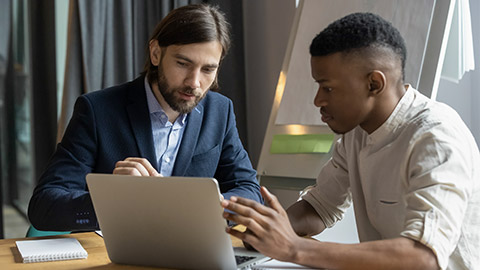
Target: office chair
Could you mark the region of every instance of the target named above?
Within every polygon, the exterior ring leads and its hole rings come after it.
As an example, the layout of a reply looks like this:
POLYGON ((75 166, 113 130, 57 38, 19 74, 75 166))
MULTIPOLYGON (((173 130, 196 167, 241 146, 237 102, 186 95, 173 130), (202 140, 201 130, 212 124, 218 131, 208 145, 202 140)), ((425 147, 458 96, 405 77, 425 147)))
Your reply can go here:
POLYGON ((31 224, 27 230, 26 237, 37 237, 46 236, 59 235, 72 233, 69 231, 42 231, 35 229, 31 224))

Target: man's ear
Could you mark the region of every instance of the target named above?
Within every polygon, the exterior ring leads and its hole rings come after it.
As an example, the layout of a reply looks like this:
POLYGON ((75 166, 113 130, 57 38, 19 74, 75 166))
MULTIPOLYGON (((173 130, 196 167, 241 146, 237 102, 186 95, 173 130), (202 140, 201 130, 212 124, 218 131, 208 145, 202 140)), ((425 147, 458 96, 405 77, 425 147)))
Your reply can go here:
POLYGON ((149 42, 149 46, 150 60, 152 65, 157 66, 159 65, 161 59, 161 55, 162 51, 159 45, 157 40, 154 39, 149 42))
POLYGON ((382 92, 385 88, 386 84, 386 78, 385 74, 381 71, 377 70, 373 70, 375 71, 370 72, 368 76, 369 90, 371 95, 377 95, 382 92))

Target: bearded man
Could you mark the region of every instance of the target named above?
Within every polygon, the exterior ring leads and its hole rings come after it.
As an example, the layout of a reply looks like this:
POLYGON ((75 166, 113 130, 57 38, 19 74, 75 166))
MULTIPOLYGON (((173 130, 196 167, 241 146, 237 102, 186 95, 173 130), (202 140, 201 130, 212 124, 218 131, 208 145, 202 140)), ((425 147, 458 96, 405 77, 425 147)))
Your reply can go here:
POLYGON ((85 180, 87 173, 108 173, 147 176, 191 176, 216 178, 223 196, 228 199, 233 195, 249 198, 258 202, 262 201, 255 172, 238 136, 232 101, 216 92, 209 91, 218 89, 217 78, 219 67, 230 46, 229 26, 223 14, 215 7, 204 5, 190 5, 173 10, 158 24, 148 44, 148 54, 144 71, 140 77, 128 83, 80 96, 76 102, 74 112, 64 136, 44 173, 41 177, 30 201, 28 215, 33 226, 38 230, 77 231, 98 229, 98 224, 85 180))

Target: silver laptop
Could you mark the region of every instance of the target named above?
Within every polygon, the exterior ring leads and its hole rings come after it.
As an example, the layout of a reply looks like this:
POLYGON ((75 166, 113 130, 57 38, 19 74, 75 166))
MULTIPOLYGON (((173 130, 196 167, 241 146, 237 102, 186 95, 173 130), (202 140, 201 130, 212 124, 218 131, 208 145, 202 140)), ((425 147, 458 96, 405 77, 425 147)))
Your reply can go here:
POLYGON ((193 269, 247 269, 256 264, 269 259, 259 253, 250 251, 243 248, 233 248, 229 236, 225 231, 227 224, 222 215, 223 209, 220 204, 220 194, 217 181, 212 178, 178 177, 144 177, 102 174, 88 174, 86 178, 96 214, 104 239, 108 255, 112 262, 122 264, 153 266, 168 268, 193 269))

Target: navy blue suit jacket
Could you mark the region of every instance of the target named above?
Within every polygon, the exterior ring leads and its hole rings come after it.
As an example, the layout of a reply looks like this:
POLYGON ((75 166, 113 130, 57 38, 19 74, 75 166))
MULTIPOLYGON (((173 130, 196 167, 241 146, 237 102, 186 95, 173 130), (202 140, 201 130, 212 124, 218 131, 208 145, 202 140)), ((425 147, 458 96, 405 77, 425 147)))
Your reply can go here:
MULTIPOLYGON (((150 119, 144 85, 144 76, 128 83, 80 96, 76 102, 73 115, 62 139, 35 189, 29 205, 28 214, 30 221, 34 227, 40 230, 89 230, 98 228, 96 217, 86 183, 85 177, 89 172, 102 173, 112 173, 116 162, 129 157, 144 157, 155 167, 157 166, 150 119)), ((232 102, 226 97, 214 92, 209 92, 206 96, 189 115, 172 174, 176 176, 188 176, 213 177, 217 179, 221 190, 225 198, 236 195, 262 202, 255 172, 238 136, 232 102)))

